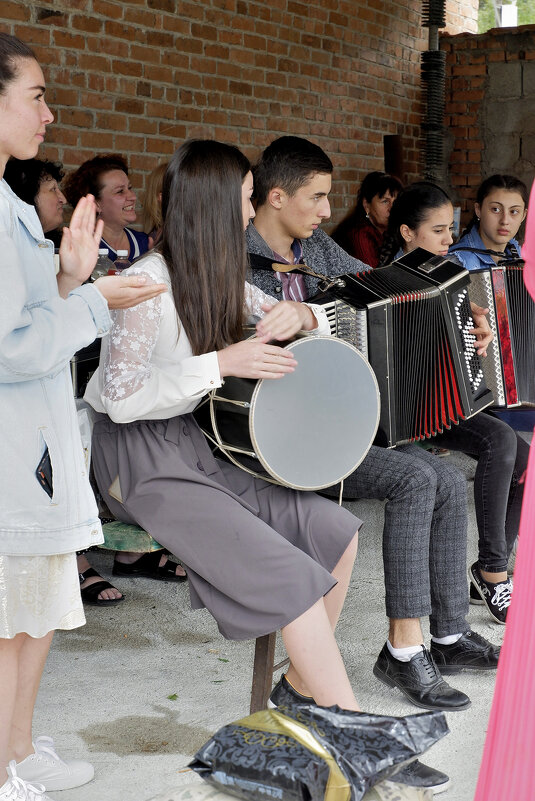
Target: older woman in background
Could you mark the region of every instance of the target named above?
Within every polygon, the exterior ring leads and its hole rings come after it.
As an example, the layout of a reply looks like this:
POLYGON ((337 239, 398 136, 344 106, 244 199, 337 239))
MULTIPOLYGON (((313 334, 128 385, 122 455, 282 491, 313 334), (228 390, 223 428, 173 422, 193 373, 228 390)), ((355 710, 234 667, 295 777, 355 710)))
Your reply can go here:
POLYGON ((365 176, 358 192, 356 206, 344 220, 337 227, 332 235, 333 239, 352 256, 359 259, 374 268, 378 266, 380 253, 384 234, 387 228, 390 211, 393 203, 402 186, 401 182, 394 176, 378 171, 374 171, 365 176))
POLYGON ((119 154, 110 154, 96 157, 83 163, 79 168, 68 176, 64 184, 65 196, 73 208, 81 197, 91 194, 95 196, 99 218, 104 222, 104 227, 100 247, 108 249, 110 260, 115 261, 119 250, 128 250, 128 259, 132 262, 149 250, 149 239, 147 235, 130 227, 136 222, 137 216, 135 208, 137 197, 132 188, 128 175, 128 166, 126 160, 119 154))

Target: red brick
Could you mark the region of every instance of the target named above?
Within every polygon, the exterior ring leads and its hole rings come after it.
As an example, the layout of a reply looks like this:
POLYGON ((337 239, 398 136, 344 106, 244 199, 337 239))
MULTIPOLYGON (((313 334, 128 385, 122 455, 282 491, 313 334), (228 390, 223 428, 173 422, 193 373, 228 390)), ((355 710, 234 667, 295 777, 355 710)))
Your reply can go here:
POLYGON ((123 3, 115 2, 108 2, 108 0, 93 0, 93 9, 95 13, 109 19, 120 19, 123 15, 123 3))
POLYGON ((84 15, 72 15, 70 22, 70 26, 74 29, 91 33, 98 33, 102 31, 103 27, 103 20, 97 17, 91 17, 84 15))
POLYGON ((32 48, 36 44, 46 46, 50 44, 51 38, 51 32, 49 28, 39 26, 21 25, 16 25, 13 32, 15 36, 21 39, 32 48))
POLYGON ((85 148, 94 148, 96 152, 97 150, 111 152, 114 148, 114 134, 110 133, 87 131, 81 131, 79 137, 80 145, 85 148))
POLYGON ((3 0, 1 9, 4 20, 29 21, 31 16, 31 7, 29 5, 9 1, 11 0, 3 0))

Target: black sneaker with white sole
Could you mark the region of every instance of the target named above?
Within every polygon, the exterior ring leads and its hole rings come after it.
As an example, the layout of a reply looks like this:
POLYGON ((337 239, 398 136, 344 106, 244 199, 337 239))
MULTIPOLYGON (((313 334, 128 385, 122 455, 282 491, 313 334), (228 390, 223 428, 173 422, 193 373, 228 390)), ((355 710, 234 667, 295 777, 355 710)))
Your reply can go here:
POLYGON ((494 583, 484 580, 477 563, 472 564, 468 571, 468 575, 470 582, 470 602, 477 604, 484 604, 492 618, 498 623, 504 625, 506 622, 507 612, 511 601, 511 597, 513 586, 512 580, 508 577, 505 581, 494 583))

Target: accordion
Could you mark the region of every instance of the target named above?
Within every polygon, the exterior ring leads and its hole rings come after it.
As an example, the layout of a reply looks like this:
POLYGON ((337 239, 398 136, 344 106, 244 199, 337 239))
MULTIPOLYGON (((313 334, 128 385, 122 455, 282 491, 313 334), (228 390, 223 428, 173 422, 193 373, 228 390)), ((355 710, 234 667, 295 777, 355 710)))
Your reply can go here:
POLYGON ((487 387, 480 359, 474 347, 475 336, 469 332, 473 325, 468 290, 471 278, 466 270, 448 259, 417 249, 387 266, 354 276, 344 275, 343 286, 336 286, 313 300, 323 305, 329 318, 332 334, 353 344, 365 355, 376 375, 381 397, 380 419, 376 443, 388 447, 432 437, 462 420, 472 416, 493 403, 492 393, 487 387))
POLYGON ((485 381, 493 393, 496 406, 509 408, 521 405, 535 405, 535 303, 526 289, 523 278, 524 262, 519 259, 470 272, 470 294, 473 301, 489 309, 489 323, 494 335, 493 341, 487 350, 488 356, 482 361, 485 381))

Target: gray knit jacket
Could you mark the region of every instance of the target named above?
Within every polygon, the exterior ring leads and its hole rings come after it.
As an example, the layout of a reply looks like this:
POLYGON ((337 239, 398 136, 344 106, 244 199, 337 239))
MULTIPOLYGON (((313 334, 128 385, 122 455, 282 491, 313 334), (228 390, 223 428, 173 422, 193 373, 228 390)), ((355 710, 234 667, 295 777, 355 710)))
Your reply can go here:
MULTIPOLYGON (((350 256, 341 248, 321 229, 316 229, 310 238, 301 240, 304 261, 311 269, 320 274, 333 277, 345 274, 367 271, 371 268, 359 260, 350 256)), ((249 280, 267 293, 277 298, 281 297, 282 285, 275 272, 271 270, 253 269, 249 280)), ((265 241, 251 222, 246 230, 246 239, 248 252, 264 256, 268 258, 273 258, 273 251, 265 241)), ((309 298, 317 293, 319 280, 311 276, 304 275, 304 280, 309 298)))

